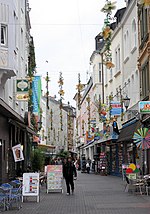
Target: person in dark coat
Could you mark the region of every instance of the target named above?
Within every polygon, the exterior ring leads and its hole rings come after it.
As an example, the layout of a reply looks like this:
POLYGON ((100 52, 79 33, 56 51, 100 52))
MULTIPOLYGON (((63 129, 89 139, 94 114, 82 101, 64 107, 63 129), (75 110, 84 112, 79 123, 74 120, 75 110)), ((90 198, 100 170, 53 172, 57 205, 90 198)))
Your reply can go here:
POLYGON ((65 178, 67 190, 67 195, 70 195, 70 187, 71 185, 72 195, 74 192, 74 177, 77 177, 77 174, 76 169, 71 157, 70 157, 66 160, 68 161, 64 161, 63 166, 63 177, 65 178))

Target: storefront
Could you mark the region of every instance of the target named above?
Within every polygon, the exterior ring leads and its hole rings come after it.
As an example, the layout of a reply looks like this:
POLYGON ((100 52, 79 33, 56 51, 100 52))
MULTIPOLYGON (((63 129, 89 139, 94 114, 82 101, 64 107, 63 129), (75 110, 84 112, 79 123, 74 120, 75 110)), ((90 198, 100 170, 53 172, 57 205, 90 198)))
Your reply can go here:
POLYGON ((0 183, 5 182, 15 177, 17 174, 26 169, 28 164, 29 164, 30 152, 32 148, 32 143, 33 135, 37 135, 36 134, 29 126, 25 124, 24 119, 9 106, 1 99, 0 100, 0 151, 0 161, 4 164, 0 164, 0 183), (16 145, 20 143, 23 150, 24 160, 25 161, 22 161, 15 163, 12 151, 12 147, 16 145))
MULTIPOLYGON (((117 141, 117 145, 118 145, 116 150, 118 150, 118 162, 119 172, 121 172, 121 168, 122 164, 127 164, 127 165, 131 163, 140 164, 141 166, 142 159, 141 154, 141 150, 137 148, 136 144, 134 143, 133 138, 134 134, 137 130, 138 129, 142 127, 142 123, 138 120, 134 118, 135 119, 130 120, 123 124, 122 129, 121 129, 119 137, 117 141)), ((116 162, 117 164, 117 161, 116 162)))
MULTIPOLYGON (((150 148, 149 148, 145 150, 145 155, 146 157, 145 158, 146 164, 144 168, 145 175, 146 174, 150 174, 150 148)), ((150 115, 149 114, 145 114, 144 116, 143 114, 142 120, 143 126, 149 129, 150 131, 150 115)))

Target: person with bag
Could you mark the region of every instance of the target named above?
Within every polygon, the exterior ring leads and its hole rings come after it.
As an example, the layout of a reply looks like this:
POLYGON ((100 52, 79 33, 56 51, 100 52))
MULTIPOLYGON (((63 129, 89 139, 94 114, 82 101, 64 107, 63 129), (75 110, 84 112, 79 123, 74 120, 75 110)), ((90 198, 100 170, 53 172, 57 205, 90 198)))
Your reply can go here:
POLYGON ((64 161, 63 168, 63 177, 65 178, 67 190, 67 195, 70 195, 70 187, 71 185, 72 195, 74 192, 74 179, 76 179, 77 175, 76 169, 71 157, 69 157, 68 156, 67 161, 64 161))

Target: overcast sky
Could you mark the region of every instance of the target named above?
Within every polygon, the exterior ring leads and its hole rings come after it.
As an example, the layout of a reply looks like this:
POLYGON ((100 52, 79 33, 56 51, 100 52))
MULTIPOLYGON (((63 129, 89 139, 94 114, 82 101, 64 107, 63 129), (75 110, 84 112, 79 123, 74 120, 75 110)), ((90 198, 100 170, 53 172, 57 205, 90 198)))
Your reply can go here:
MULTIPOLYGON (((34 39, 36 59, 37 69, 37 74, 42 75, 42 80, 43 90, 46 91, 44 78, 48 70, 50 76, 49 91, 51 96, 56 95, 59 99, 58 92, 59 88, 58 87, 59 72, 61 71, 63 74, 64 80, 65 102, 71 101, 69 102, 75 106, 75 103, 73 102, 73 98, 76 92, 76 86, 78 82, 78 73, 82 74, 81 75, 81 82, 86 83, 87 74, 86 74, 89 69, 89 63, 90 57, 92 53, 95 49, 95 37, 102 29, 104 21, 105 16, 100 10, 104 5, 106 1, 104 0, 33 0, 29 0, 31 10, 30 14, 31 24, 31 33, 34 39)), ((117 4, 117 9, 121 8, 125 6, 125 0, 118 0, 116 6, 117 4)))

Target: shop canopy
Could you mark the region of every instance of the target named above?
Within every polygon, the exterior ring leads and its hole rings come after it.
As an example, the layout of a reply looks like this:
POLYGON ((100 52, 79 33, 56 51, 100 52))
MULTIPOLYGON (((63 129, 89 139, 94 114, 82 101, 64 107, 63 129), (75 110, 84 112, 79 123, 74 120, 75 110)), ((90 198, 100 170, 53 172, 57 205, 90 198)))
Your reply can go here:
POLYGON ((42 144, 38 143, 37 145, 39 148, 48 149, 55 149, 55 146, 53 145, 42 144))
POLYGON ((140 121, 136 119, 132 120, 131 120, 123 124, 122 128, 119 135, 117 142, 119 142, 132 141, 132 140, 134 133, 135 131, 136 133, 137 129, 139 129, 141 126, 142 125, 140 121))

